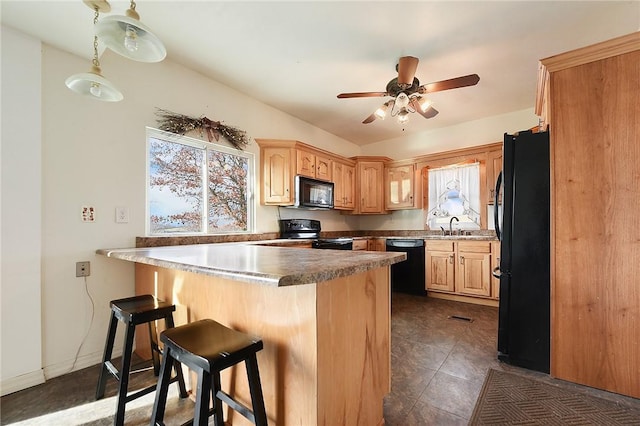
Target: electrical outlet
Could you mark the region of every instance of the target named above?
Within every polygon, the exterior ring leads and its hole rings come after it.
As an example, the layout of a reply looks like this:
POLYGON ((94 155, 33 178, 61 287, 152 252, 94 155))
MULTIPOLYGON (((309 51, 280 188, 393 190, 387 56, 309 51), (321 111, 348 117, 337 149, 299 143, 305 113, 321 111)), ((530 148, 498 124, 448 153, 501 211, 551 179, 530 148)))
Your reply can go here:
POLYGON ((79 261, 81 262, 76 262, 76 277, 85 277, 90 275, 90 262, 88 261, 79 261))
POLYGON ((81 218, 82 222, 95 222, 95 208, 92 206, 82 206, 81 209, 81 218))

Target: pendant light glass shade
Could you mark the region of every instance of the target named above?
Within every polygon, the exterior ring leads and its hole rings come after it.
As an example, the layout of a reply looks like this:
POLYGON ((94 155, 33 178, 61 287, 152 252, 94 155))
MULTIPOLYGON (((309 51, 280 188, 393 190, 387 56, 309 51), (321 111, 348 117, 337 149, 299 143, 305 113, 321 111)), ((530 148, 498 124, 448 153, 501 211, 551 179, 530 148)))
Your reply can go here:
POLYGON ((75 74, 66 79, 65 84, 71 90, 81 95, 87 96, 101 101, 114 102, 123 100, 123 94, 108 80, 101 75, 100 68, 93 66, 91 72, 75 74))
POLYGON ((132 7, 126 11, 126 16, 111 16, 104 18, 95 25, 95 31, 100 40, 109 48, 121 55, 130 59, 142 62, 161 62, 166 56, 166 50, 163 44, 158 37, 154 35, 148 27, 140 22, 139 16, 135 10, 135 3, 132 1, 132 7))

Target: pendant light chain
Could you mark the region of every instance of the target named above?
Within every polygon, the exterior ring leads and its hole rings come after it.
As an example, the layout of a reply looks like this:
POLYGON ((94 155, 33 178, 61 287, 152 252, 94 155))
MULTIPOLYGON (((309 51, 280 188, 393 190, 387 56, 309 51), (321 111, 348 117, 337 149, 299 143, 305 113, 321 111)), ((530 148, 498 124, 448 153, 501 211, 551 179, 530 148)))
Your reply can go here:
MULTIPOLYGON (((98 36, 94 34, 94 41, 93 45, 94 49, 94 55, 93 60, 92 62, 95 67, 100 68, 100 64, 98 58, 98 36)), ((98 20, 99 14, 99 10, 97 6, 95 8, 95 14, 93 24, 94 22, 94 28, 98 20)))
POLYGON ((131 8, 134 12, 136 8, 136 4, 134 0, 131 0, 130 3, 130 10, 131 8))

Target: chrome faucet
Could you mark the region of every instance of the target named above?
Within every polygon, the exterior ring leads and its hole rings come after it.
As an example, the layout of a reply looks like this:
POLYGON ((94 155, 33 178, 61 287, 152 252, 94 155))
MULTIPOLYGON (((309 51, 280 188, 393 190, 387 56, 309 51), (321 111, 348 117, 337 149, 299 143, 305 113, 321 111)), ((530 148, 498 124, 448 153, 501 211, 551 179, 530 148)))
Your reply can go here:
POLYGON ((458 222, 459 222, 459 219, 457 217, 453 216, 454 217, 451 217, 449 225, 449 235, 453 235, 452 227, 452 223, 454 219, 458 222))

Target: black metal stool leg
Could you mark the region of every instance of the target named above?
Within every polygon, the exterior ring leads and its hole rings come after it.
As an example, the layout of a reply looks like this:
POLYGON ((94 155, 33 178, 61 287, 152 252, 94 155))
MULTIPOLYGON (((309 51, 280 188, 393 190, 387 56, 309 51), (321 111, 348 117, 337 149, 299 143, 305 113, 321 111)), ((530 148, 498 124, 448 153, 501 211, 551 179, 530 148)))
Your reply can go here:
POLYGON ((247 373, 254 416, 256 426, 267 426, 267 419, 260 379, 256 355, 255 353, 245 360, 246 369, 247 373))
POLYGON ((167 347, 164 354, 159 374, 159 377, 156 390, 156 395, 151 418, 151 425, 162 425, 163 421, 168 390, 170 383, 172 365, 176 364, 168 351, 170 351, 167 347))
POLYGON ((104 352, 96 392, 96 400, 100 399, 104 397, 107 376, 110 374, 107 369, 106 362, 111 360, 118 320, 113 312, 112 312, 106 340, 104 352))
POLYGON ((125 338, 125 344, 123 348, 122 361, 119 376, 119 383, 118 400, 116 414, 114 421, 115 426, 120 426, 124 424, 125 409, 125 405, 127 401, 127 393, 133 346, 135 331, 135 324, 127 323, 127 328, 125 338))

